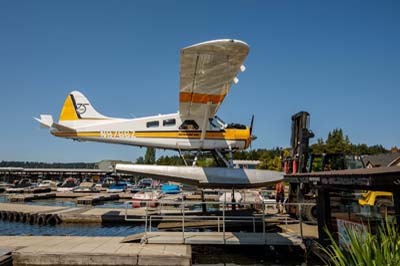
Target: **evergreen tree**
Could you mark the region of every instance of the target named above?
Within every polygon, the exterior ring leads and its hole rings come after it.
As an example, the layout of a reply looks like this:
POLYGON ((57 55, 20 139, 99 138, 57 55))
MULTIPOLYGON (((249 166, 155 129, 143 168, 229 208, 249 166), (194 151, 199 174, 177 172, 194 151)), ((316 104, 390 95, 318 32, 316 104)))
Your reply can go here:
POLYGON ((156 153, 155 148, 151 147, 148 147, 145 154, 144 161, 145 164, 155 164, 156 160, 155 157, 156 159, 156 153))
POLYGON ((136 159, 136 164, 144 164, 144 158, 141 156, 136 159))

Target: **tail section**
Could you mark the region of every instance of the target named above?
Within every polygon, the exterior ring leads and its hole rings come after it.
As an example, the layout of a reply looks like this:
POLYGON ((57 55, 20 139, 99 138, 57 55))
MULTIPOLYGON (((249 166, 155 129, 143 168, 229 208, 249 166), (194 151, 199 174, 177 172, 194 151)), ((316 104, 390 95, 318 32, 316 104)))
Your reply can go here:
POLYGON ((67 97, 62 108, 59 119, 59 122, 66 121, 70 121, 83 119, 94 120, 108 119, 109 118, 97 112, 86 97, 81 93, 77 91, 72 91, 67 97))
POLYGON ((53 117, 50 115, 42 115, 44 114, 40 115, 40 118, 38 118, 34 117, 34 119, 40 123, 40 127, 43 128, 51 128, 53 124, 53 117))

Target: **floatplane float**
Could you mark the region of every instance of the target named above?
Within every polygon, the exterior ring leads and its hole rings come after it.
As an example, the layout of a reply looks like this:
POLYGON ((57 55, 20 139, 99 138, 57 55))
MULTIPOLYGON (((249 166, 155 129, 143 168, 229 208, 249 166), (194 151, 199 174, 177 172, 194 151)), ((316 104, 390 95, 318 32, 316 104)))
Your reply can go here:
POLYGON ((73 91, 67 96, 61 111, 58 122, 54 122, 52 115, 42 115, 36 119, 42 127, 49 128, 52 135, 79 141, 90 141, 177 150, 181 156, 183 151, 195 152, 195 156, 192 166, 170 166, 150 165, 116 164, 117 171, 137 174, 196 185, 200 187, 242 188, 247 187, 260 187, 281 181, 284 177, 281 172, 253 169, 239 169, 233 168, 232 152, 247 149, 256 138, 252 133, 254 116, 251 120, 250 127, 236 123, 226 124, 216 114, 232 84, 238 82, 237 74, 245 70, 243 63, 249 52, 249 46, 244 42, 238 40, 224 39, 200 43, 181 49, 180 72, 179 111, 175 113, 137 118, 116 118, 105 116, 96 111, 89 101, 81 92, 73 91), (198 155, 203 152, 210 152, 225 164, 225 168, 217 167, 200 167, 196 166, 198 155))

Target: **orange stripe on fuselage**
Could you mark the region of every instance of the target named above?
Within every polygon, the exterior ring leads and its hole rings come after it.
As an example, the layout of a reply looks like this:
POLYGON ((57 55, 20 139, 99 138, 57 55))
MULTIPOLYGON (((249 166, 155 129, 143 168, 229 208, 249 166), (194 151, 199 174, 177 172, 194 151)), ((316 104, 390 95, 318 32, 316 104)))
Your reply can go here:
POLYGON ((216 104, 221 103, 226 95, 227 94, 216 95, 204 94, 196 93, 184 92, 180 92, 180 102, 191 102, 196 103, 207 104, 208 102, 212 102, 212 104, 216 104))

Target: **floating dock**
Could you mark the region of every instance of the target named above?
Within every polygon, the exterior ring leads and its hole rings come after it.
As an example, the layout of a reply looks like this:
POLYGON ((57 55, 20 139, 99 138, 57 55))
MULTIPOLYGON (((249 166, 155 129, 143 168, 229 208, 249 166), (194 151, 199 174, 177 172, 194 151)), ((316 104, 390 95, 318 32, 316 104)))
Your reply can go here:
POLYGON ((98 195, 87 195, 76 199, 78 205, 93 205, 101 203, 105 201, 119 200, 120 199, 119 194, 102 194, 98 195))
POLYGON ((51 199, 56 198, 56 193, 41 193, 39 194, 11 194, 7 196, 7 199, 11 202, 25 202, 34 200, 47 199, 51 199))
POLYGON ((51 192, 51 189, 49 188, 36 187, 34 188, 28 187, 26 188, 8 188, 6 189, 6 193, 11 193, 9 194, 16 193, 34 194, 41 193, 46 193, 51 192))
MULTIPOLYGON (((20 204, 4 203, 0 203, 0 219, 17 222, 23 222, 42 225, 50 224, 52 225, 62 223, 111 223, 115 222, 122 223, 126 222, 125 219, 125 209, 107 208, 97 208, 77 207, 73 208, 52 206, 40 206, 20 204)), ((127 209, 127 217, 131 219, 139 219, 146 215, 144 208, 137 208, 135 209, 127 209)))
POLYGON ((191 245, 185 245, 146 244, 132 243, 122 243, 123 237, 85 237, 53 236, 0 236, 0 249, 12 250, 11 255, 13 262, 13 266, 47 266, 60 265, 69 266, 82 265, 89 266, 142 265, 191 265, 191 245))
POLYGON ((127 237, 122 241, 127 242, 136 242, 143 241, 150 244, 188 244, 193 245, 197 244, 204 245, 261 245, 284 246, 298 246, 303 247, 303 241, 296 235, 288 233, 255 233, 233 232, 184 232, 186 233, 178 232, 147 232, 133 235, 127 237))

